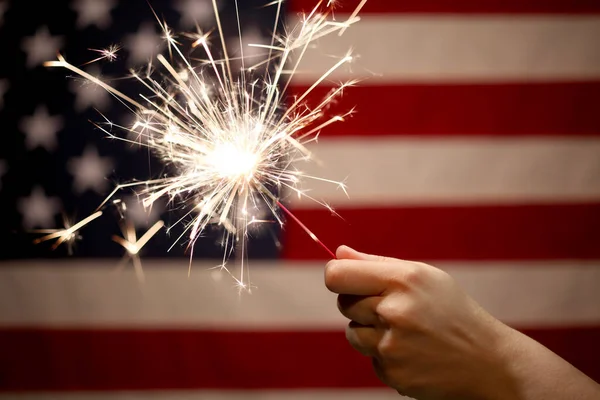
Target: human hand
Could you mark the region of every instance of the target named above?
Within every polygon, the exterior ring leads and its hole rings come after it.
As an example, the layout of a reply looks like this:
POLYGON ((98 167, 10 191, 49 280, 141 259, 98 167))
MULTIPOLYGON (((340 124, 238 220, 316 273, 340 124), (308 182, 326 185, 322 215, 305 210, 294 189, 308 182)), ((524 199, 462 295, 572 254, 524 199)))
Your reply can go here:
POLYGON ((420 399, 468 399, 515 398, 513 384, 506 371, 503 355, 504 345, 514 332, 491 316, 464 292, 446 272, 425 264, 363 254, 342 246, 337 252, 337 258, 326 265, 325 282, 328 289, 338 294, 338 306, 342 314, 351 320, 346 332, 347 339, 356 350, 372 358, 375 371, 382 381, 404 395, 420 399), (490 388, 496 393, 490 396, 490 388))

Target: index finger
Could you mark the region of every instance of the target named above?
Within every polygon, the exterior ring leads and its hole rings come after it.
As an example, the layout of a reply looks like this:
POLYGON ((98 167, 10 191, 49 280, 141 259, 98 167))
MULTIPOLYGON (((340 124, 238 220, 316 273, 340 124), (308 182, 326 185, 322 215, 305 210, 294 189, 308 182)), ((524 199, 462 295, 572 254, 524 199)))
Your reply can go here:
POLYGON ((381 295, 386 292, 390 285, 401 272, 404 263, 401 261, 390 261, 388 262, 344 259, 342 260, 333 260, 328 263, 325 268, 325 283, 327 288, 334 293, 367 296, 376 296, 381 295))

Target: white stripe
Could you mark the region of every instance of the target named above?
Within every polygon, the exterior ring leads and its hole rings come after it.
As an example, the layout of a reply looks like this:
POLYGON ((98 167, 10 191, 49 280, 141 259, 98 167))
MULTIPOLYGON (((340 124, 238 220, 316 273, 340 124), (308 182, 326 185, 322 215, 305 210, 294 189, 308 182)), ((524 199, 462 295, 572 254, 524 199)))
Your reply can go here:
POLYGON ((596 79, 600 77, 600 50, 596 38, 600 37, 600 16, 482 16, 443 16, 399 15, 395 16, 369 15, 354 25, 341 37, 330 35, 319 40, 314 50, 309 50, 300 66, 302 73, 297 75, 296 82, 310 83, 336 63, 332 56, 345 56, 348 49, 354 49, 353 54, 358 57, 351 66, 332 75, 333 80, 370 76, 369 84, 403 81, 481 81, 580 79, 596 79))
MULTIPOLYGON (((459 203, 464 205, 485 203, 562 202, 594 201, 600 198, 600 139, 594 138, 472 138, 454 138, 416 139, 400 137, 325 139, 310 147, 317 161, 297 163, 298 168, 306 174, 346 182, 348 190, 348 196, 337 185, 305 179, 301 188, 310 196, 318 200, 324 200, 335 207, 351 207, 420 204, 459 203)), ((306 198, 300 200, 290 194, 290 201, 296 201, 295 208, 309 208, 322 207, 317 203, 306 198)))
POLYGON ((378 389, 367 390, 355 389, 349 390, 333 389, 331 390, 304 390, 240 391, 162 391, 128 392, 84 393, 54 393, 50 394, 40 393, 15 393, 0 395, 0 400, 281 400, 362 400, 366 399, 373 400, 394 400, 409 399, 398 395, 396 391, 389 389, 378 389))
MULTIPOLYGON (((23 263, 13 262, 0 265, 0 326, 99 326, 174 328, 180 327, 265 330, 290 329, 300 330, 341 329, 348 323, 337 311, 335 296, 327 291, 323 282, 323 264, 250 263, 253 282, 259 287, 250 295, 239 295, 229 278, 215 282, 206 266, 196 266, 191 278, 187 278, 186 261, 145 262, 146 283, 140 284, 131 270, 118 274, 111 273, 111 263, 107 261, 33 262, 23 263)), ((447 270, 490 312, 507 323, 531 326, 600 323, 600 290, 600 262, 582 263, 573 261, 569 263, 447 263, 437 265, 447 270)))

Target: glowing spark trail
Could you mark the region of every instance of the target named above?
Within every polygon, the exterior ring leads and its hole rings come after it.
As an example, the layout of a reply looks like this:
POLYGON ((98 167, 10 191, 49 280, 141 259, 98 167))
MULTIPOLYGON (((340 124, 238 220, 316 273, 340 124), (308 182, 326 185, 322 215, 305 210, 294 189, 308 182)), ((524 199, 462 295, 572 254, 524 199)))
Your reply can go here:
MULTIPOLYGON (((164 73, 156 77, 156 66, 150 63, 145 74, 131 70, 131 75, 148 94, 140 93, 136 100, 68 62, 60 54, 57 61, 46 62, 45 66, 66 68, 107 90, 129 108, 138 119, 132 127, 119 126, 107 120, 108 128, 98 125, 109 137, 145 146, 165 165, 165 174, 155 179, 132 182, 117 186, 100 206, 98 211, 124 188, 136 189, 143 207, 150 207, 159 199, 165 197, 185 210, 185 216, 181 219, 183 231, 173 245, 187 236, 189 252, 193 256, 193 245, 210 224, 216 224, 224 228, 222 268, 232 275, 224 265, 235 249, 242 249, 239 275, 234 278, 241 289, 248 286, 245 256, 248 226, 264 219, 256 217, 266 208, 276 221, 283 226, 280 210, 294 220, 320 245, 333 254, 316 236, 283 205, 274 190, 291 192, 326 205, 306 195, 299 185, 304 180, 326 181, 345 189, 344 184, 319 177, 307 176, 294 167, 297 162, 311 160, 311 154, 305 145, 316 140, 321 129, 345 119, 353 110, 340 115, 327 116, 327 111, 347 87, 354 85, 356 81, 344 82, 313 106, 306 103, 307 97, 336 71, 353 61, 350 52, 335 62, 303 93, 288 102, 286 96, 290 78, 295 74, 304 55, 318 39, 336 32, 341 33, 359 20, 358 12, 367 0, 362 1, 346 21, 332 19, 333 1, 320 0, 311 12, 302 16, 299 24, 285 35, 273 34, 270 44, 251 45, 265 51, 266 60, 251 66, 245 65, 242 48, 240 72, 232 68, 233 59, 228 54, 216 0, 213 1, 221 52, 215 52, 209 43, 210 33, 199 31, 180 35, 191 40, 191 51, 204 53, 203 59, 186 57, 177 38, 164 21, 159 21, 171 60, 160 54, 156 58, 164 73), (125 135, 116 135, 116 129, 122 130, 125 135), (133 133, 140 141, 129 139, 133 133)), ((114 57, 118 48, 108 48, 95 61, 114 57)), ((131 253, 131 246, 140 244, 131 238, 119 242, 131 253)), ((276 26, 282 10, 282 0, 270 3, 277 8, 276 26)), ((238 17, 238 34, 242 35, 238 17)))
POLYGON ((98 211, 73 225, 71 223, 68 219, 64 218, 64 229, 37 230, 38 233, 48 233, 48 234, 33 241, 36 244, 55 239, 57 239, 55 243, 52 247, 53 250, 57 248, 63 243, 67 243, 69 247, 69 253, 71 253, 73 244, 78 238, 78 232, 81 228, 102 215, 102 211, 98 211))
POLYGON ((88 49, 92 51, 99 53, 101 56, 89 61, 82 65, 86 65, 105 59, 110 62, 116 61, 118 52, 122 47, 118 45, 112 45, 105 49, 88 49))
POLYGON ((122 229, 123 233, 123 237, 117 236, 113 236, 113 240, 124 248, 127 252, 127 253, 123 261, 119 267, 124 266, 124 263, 131 259, 136 273, 139 279, 143 281, 144 277, 141 262, 139 254, 142 249, 147 243, 164 225, 164 221, 158 221, 138 239, 137 238, 135 228, 130 224, 126 222, 122 229))

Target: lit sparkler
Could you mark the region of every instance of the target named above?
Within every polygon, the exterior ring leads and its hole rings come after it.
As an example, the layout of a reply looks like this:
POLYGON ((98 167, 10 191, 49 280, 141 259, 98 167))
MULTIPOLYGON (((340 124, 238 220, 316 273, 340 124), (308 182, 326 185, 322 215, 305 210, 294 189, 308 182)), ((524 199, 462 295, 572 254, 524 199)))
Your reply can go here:
MULTIPOLYGON (((343 121, 351 112, 326 118, 326 111, 344 89, 356 83, 352 81, 342 83, 311 108, 306 102, 307 97, 337 70, 353 60, 350 52, 341 58, 319 77, 310 88, 287 104, 286 97, 289 81, 284 81, 295 74, 304 54, 316 40, 333 33, 341 33, 359 20, 358 12, 367 0, 361 3, 346 21, 337 21, 332 18, 333 1, 320 0, 311 12, 302 16, 301 22, 284 36, 274 33, 269 44, 252 44, 269 54, 259 65, 245 66, 242 48, 241 71, 234 71, 227 49, 216 0, 212 0, 223 57, 217 56, 209 43, 210 34, 200 31, 182 35, 192 41, 192 50, 204 52, 206 58, 193 66, 193 59, 184 56, 181 45, 166 23, 159 21, 171 60, 160 54, 156 58, 164 72, 159 80, 154 74, 154 65, 150 63, 145 74, 131 71, 132 76, 150 95, 140 94, 137 101, 68 62, 60 54, 57 61, 46 62, 46 66, 65 68, 102 87, 124 103, 138 118, 132 127, 119 126, 109 121, 98 125, 109 137, 146 146, 163 162, 168 171, 163 177, 118 185, 98 209, 102 208, 123 188, 136 188, 144 207, 149 207, 161 197, 183 204, 186 212, 181 221, 184 229, 173 245, 187 235, 191 257, 196 240, 211 223, 224 227, 224 251, 222 268, 229 273, 225 265, 228 258, 236 248, 241 248, 242 257, 239 276, 233 277, 241 289, 247 287, 247 267, 243 264, 249 224, 256 223, 258 210, 266 206, 276 221, 283 225, 279 210, 294 219, 312 238, 334 256, 324 244, 282 204, 272 188, 293 192, 300 197, 307 197, 329 208, 326 204, 308 196, 298 185, 303 180, 318 180, 338 185, 345 191, 342 183, 315 176, 307 176, 293 166, 298 161, 310 161, 311 154, 305 145, 316 140, 320 131, 332 123, 343 121), (114 129, 120 129, 130 135, 116 135, 114 129), (137 135, 139 142, 131 140, 131 134, 137 135)), ((269 4, 277 8, 274 31, 282 11, 282 0, 269 4)), ((105 58, 110 59, 116 53, 107 48, 96 61, 105 58)), ((127 249, 132 242, 127 238, 121 244, 127 249)), ((238 23, 240 42, 242 33, 238 23)))

